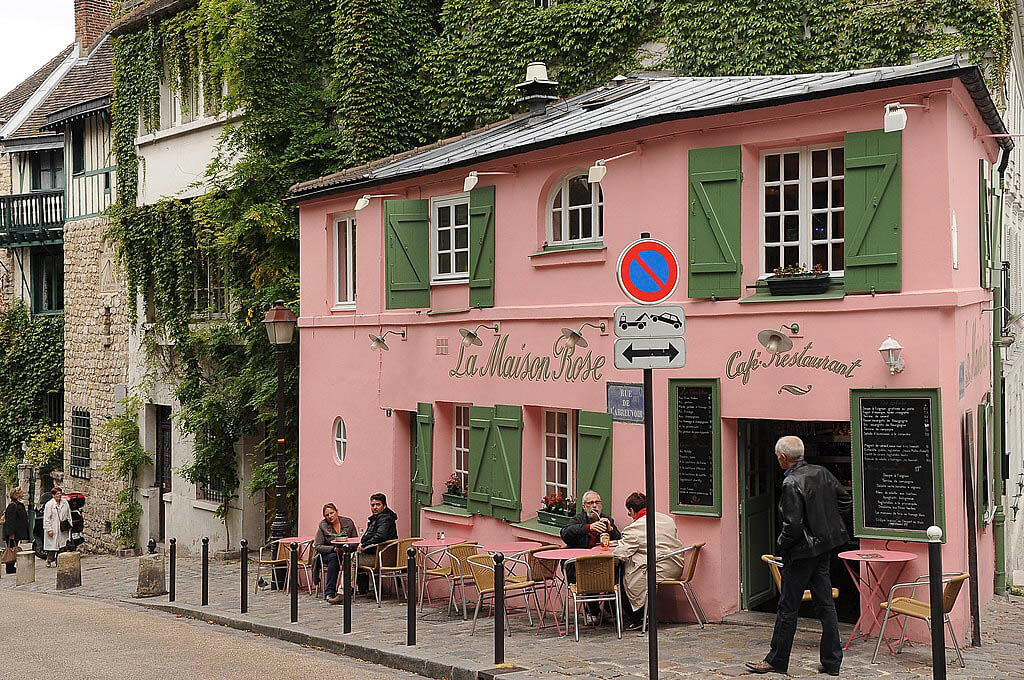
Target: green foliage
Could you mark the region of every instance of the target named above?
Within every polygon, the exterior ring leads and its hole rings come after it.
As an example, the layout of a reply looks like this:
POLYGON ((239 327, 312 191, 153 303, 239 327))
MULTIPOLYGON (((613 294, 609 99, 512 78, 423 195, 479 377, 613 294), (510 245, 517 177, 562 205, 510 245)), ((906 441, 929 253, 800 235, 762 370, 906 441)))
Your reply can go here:
POLYGON ((44 470, 50 470, 60 467, 63 457, 63 425, 51 424, 44 424, 29 437, 24 457, 24 462, 37 466, 44 470))
POLYGON ((0 454, 0 481, 4 482, 7 486, 16 486, 18 483, 18 475, 17 471, 18 459, 12 454, 0 454))
POLYGON ((100 426, 100 433, 107 446, 110 457, 104 467, 104 471, 120 480, 123 487, 115 494, 115 516, 112 522, 112 532, 123 546, 130 547, 135 545, 142 507, 137 498, 136 479, 139 468, 153 461, 140 442, 140 433, 136 418, 142 406, 142 400, 132 393, 122 401, 120 413, 116 413, 100 426))

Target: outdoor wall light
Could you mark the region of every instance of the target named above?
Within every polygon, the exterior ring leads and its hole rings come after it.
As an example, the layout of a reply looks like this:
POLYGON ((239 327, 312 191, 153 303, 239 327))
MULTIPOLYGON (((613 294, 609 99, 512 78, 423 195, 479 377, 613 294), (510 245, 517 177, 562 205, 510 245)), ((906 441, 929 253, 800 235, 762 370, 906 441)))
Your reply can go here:
POLYGON ((606 327, 604 322, 597 324, 587 322, 580 326, 579 330, 573 330, 569 328, 562 328, 561 333, 567 347, 572 348, 579 347, 584 349, 589 346, 582 334, 583 330, 587 327, 599 329, 602 333, 606 332, 606 327))
POLYGON ((640 153, 640 149, 638 148, 631 151, 624 153, 605 159, 600 159, 596 161, 594 165, 589 168, 588 175, 588 182, 592 184, 601 182, 607 173, 606 163, 631 155, 640 153))
POLYGON ((463 190, 464 192, 468 192, 477 186, 479 180, 479 176, 484 175, 515 175, 516 173, 512 171, 471 171, 464 181, 463 190))
POLYGON ((889 369, 891 375, 902 372, 905 367, 905 363, 902 358, 901 354, 904 348, 889 334, 879 348, 882 359, 889 369))
POLYGON ((386 337, 391 334, 400 335, 404 340, 406 336, 406 332, 405 328, 400 330, 389 330, 380 335, 372 334, 368 334, 371 341, 371 349, 379 351, 388 351, 389 348, 386 342, 386 337))
POLYGON ((905 130, 907 122, 907 115, 906 108, 920 108, 929 109, 929 104, 903 104, 899 102, 893 102, 885 105, 885 112, 883 120, 883 126, 886 133, 905 130))
POLYGON ((396 197, 403 197, 403 194, 389 193, 385 194, 370 194, 364 195, 357 200, 354 208, 356 211, 360 211, 366 208, 369 204, 371 199, 375 198, 396 197))
POLYGON ((497 334, 499 330, 499 325, 496 321, 494 325, 480 324, 473 330, 469 330, 464 328, 460 328, 459 331, 462 337, 462 343, 464 347, 468 347, 472 345, 481 346, 483 344, 477 333, 481 328, 486 328, 492 330, 497 334))
MULTIPOLYGON (((759 343, 772 354, 789 351, 793 348, 793 343, 790 337, 783 334, 778 330, 773 328, 760 331, 757 337, 759 343)), ((795 336, 799 333, 800 327, 796 322, 791 324, 783 324, 780 329, 788 331, 791 335, 795 336)))
POLYGON ((268 335, 269 342, 276 347, 289 345, 292 341, 297 320, 295 314, 286 306, 282 300, 277 300, 267 312, 263 321, 268 335))

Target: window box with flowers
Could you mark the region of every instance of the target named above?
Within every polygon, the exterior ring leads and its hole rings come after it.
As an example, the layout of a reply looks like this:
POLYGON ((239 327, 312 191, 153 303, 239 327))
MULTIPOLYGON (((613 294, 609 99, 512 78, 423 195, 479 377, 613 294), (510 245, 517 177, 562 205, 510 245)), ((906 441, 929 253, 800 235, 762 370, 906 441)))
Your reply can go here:
POLYGON ((443 503, 450 506, 465 508, 467 507, 467 501, 464 489, 462 487, 461 481, 458 475, 453 473, 446 482, 446 490, 442 495, 443 503))
POLYGON ((800 265, 791 265, 774 269, 773 273, 764 280, 772 296, 811 295, 824 293, 828 288, 831 282, 830 274, 820 265, 816 265, 810 270, 800 265))
POLYGON ((537 512, 537 519, 539 523, 557 527, 565 527, 576 513, 576 503, 574 499, 570 497, 564 497, 560 494, 549 494, 542 499, 543 506, 537 512))

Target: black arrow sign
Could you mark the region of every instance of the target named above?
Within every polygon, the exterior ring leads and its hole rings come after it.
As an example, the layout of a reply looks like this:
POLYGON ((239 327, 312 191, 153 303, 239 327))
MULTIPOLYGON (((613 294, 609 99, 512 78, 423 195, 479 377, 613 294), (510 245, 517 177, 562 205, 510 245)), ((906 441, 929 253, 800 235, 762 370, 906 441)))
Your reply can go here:
POLYGON ((667 357, 670 362, 680 353, 671 342, 666 348, 634 349, 632 342, 623 352, 623 356, 632 364, 634 358, 661 357, 667 357))

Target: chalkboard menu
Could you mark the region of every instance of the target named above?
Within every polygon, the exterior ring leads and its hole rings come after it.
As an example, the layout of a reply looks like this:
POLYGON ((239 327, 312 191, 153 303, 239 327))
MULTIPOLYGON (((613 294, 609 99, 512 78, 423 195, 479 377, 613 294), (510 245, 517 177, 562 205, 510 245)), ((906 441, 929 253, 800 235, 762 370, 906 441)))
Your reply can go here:
POLYGON ((926 529, 933 524, 941 524, 941 504, 936 502, 936 489, 942 490, 941 445, 937 430, 940 420, 938 390, 859 390, 854 392, 853 436, 855 472, 856 520, 857 535, 863 537, 925 539, 926 529))
POLYGON ((721 493, 720 412, 717 381, 707 380, 670 380, 671 410, 670 417, 671 435, 672 509, 677 512, 721 516, 721 493))

